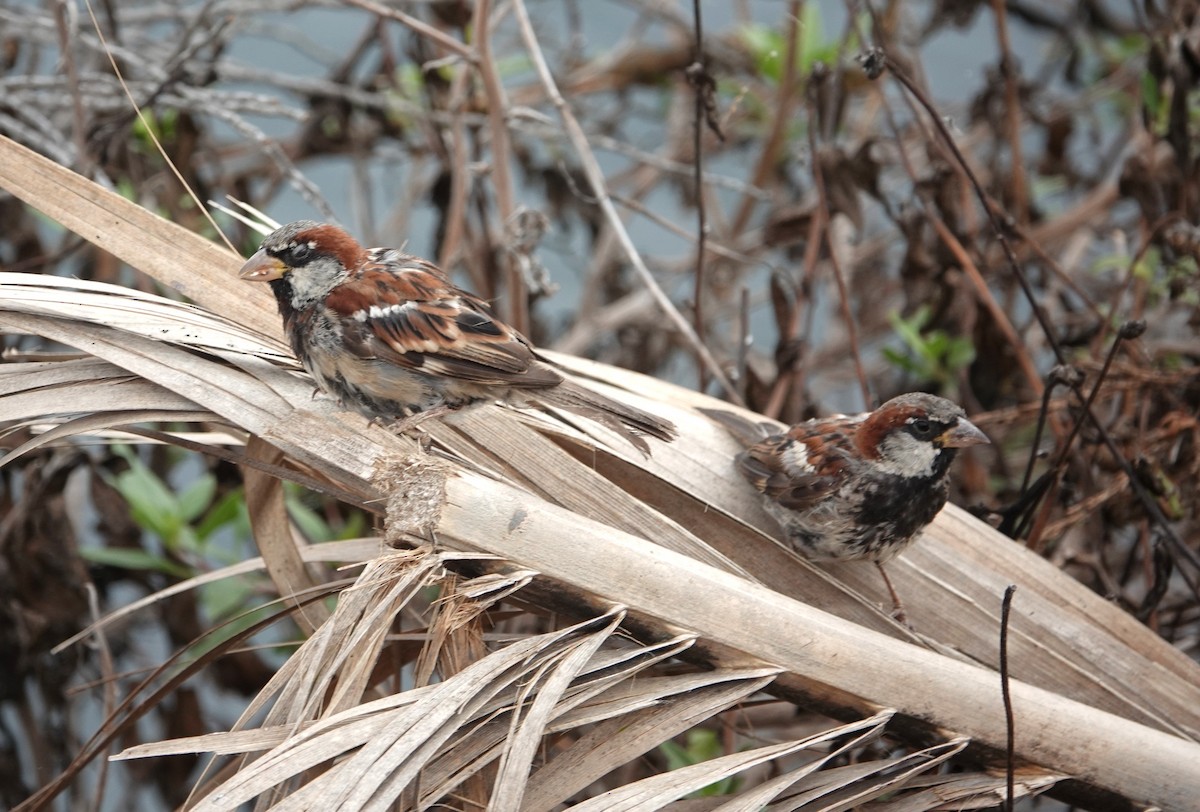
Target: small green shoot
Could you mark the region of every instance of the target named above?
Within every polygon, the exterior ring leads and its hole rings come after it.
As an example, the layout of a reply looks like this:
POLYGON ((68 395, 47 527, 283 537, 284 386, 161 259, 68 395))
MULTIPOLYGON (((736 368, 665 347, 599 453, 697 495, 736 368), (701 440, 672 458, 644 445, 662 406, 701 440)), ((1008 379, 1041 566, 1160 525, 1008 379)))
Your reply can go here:
POLYGON ((922 306, 910 317, 906 319, 895 312, 889 315, 889 320, 904 345, 904 351, 888 347, 883 349, 884 356, 895 366, 923 382, 930 381, 937 383, 948 389, 954 389, 957 374, 975 359, 975 349, 970 339, 951 336, 941 329, 925 330, 931 315, 929 306, 922 306))
MULTIPOLYGON (((686 746, 681 746, 673 741, 665 741, 659 748, 666 758, 668 769, 673 770, 709 761, 725 754, 717 732, 706 728, 698 727, 688 731, 686 738, 686 746)), ((730 795, 736 791, 740 782, 736 777, 727 777, 690 794, 688 798, 698 798, 730 795)))

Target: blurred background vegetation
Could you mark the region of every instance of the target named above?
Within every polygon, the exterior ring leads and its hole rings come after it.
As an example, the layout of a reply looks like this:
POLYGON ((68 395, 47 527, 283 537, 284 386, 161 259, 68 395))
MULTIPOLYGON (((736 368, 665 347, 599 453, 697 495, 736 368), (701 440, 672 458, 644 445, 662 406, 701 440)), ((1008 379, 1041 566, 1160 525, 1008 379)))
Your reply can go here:
MULTIPOLYGON (((0 132, 197 232, 217 237, 181 181, 204 201, 236 196, 280 220, 336 218, 369 244, 400 245, 436 260, 544 346, 628 367, 736 400, 783 422, 870 407, 901 391, 923 389, 960 401, 995 445, 960 462, 954 499, 1123 607, 1192 657, 1200 653, 1200 533, 1194 512, 1200 488, 1200 231, 1195 226, 1200 198, 1200 8, 1194 1, 1113 3, 1105 0, 891 2, 747 0, 703 3, 703 50, 691 2, 529 0, 538 44, 596 159, 641 259, 735 386, 728 394, 649 294, 609 226, 506 4, 487 4, 490 63, 469 71, 446 41, 476 42, 479 6, 466 0, 391 3, 429 28, 421 31, 369 2, 0 2, 0 132), (1098 421, 1082 418, 1085 397, 1098 421)), ((44 449, 0 470, 0 662, 13 664, 0 672, 0 805, 12 806, 62 768, 101 712, 103 684, 128 683, 224 622, 206 648, 250 626, 275 592, 265 575, 230 577, 159 603, 110 635, 112 663, 103 681, 90 652, 47 653, 96 615, 186 578, 256 555, 236 467, 166 446, 71 443, 44 449)), ((276 629, 222 658, 142 720, 145 739, 224 729, 295 646, 295 629, 276 629)), ((0 262, 5 270, 75 276, 157 291, 155 284, 10 197, 0 194, 0 262)), ((105 808, 157 808, 181 802, 196 762, 183 758, 123 765, 130 778, 105 808)), ((373 521, 358 510, 289 486, 288 513, 310 541, 365 536, 373 521)), ((697 733, 658 753, 660 768, 707 759, 721 742, 697 733)), ((6 361, 29 361, 56 350, 25 337, 0 336, 6 361)), ((220 214, 216 221, 241 252, 259 237, 220 214)), ((30 426, 12 426, 0 442, 8 450, 29 437, 30 426)))

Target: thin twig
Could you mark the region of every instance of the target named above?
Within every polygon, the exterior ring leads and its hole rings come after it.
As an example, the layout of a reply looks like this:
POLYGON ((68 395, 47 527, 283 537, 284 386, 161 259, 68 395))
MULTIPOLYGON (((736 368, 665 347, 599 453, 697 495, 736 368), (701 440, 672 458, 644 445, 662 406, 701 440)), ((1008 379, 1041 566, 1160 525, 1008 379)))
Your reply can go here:
MULTIPOLYGON (((780 347, 786 342, 800 344, 801 319, 799 315, 803 298, 811 306, 814 298, 805 296, 814 280, 826 221, 824 211, 818 208, 810 219, 808 231, 806 236, 801 281, 795 285, 795 295, 791 321, 787 326, 781 325, 780 347)), ((798 390, 802 385, 803 372, 798 363, 794 363, 786 370, 779 370, 763 414, 773 418, 780 418, 787 394, 798 390)), ((810 337, 814 319, 810 316, 804 322, 809 334, 804 337, 805 344, 810 337)))
MULTIPOLYGON (((846 328, 853 362, 861 390, 864 409, 873 409, 874 404, 869 384, 862 362, 856 323, 850 305, 850 299, 842 269, 837 257, 838 250, 832 235, 832 222, 823 169, 818 153, 818 145, 816 139, 816 128, 809 123, 808 136, 812 173, 818 197, 818 207, 815 216, 822 218, 824 240, 829 252, 829 259, 839 296, 839 306, 842 318, 846 328)), ((815 99, 810 99, 810 109, 815 115, 816 107, 815 99)))
POLYGON ((1013 597, 1016 590, 1016 585, 1009 585, 1006 589, 1002 600, 999 647, 999 667, 1003 705, 1005 712, 1006 734, 1006 795, 1005 812, 1012 812, 1014 795, 1015 753, 1015 721, 1010 691, 1008 652, 1009 621, 1013 597))
MULTIPOLYGON (((103 698, 102 709, 106 718, 112 715, 118 702, 114 660, 105 629, 100 622, 105 614, 100 610, 98 592, 93 582, 89 581, 83 585, 86 592, 93 639, 91 645, 98 653, 103 698)), ((109 773, 107 759, 99 759, 99 773, 95 781, 94 804, 93 809, 99 810, 105 794, 105 788, 109 773)))
POLYGON ((931 101, 891 57, 877 50, 878 57, 882 59, 888 70, 926 112, 945 144, 955 157, 956 164, 967 177, 991 224, 995 238, 1003 250, 1016 279, 1034 315, 1042 329, 1045 338, 1059 363, 1066 363, 1064 354, 1048 318, 1041 306, 1024 271, 1021 267, 1006 235, 1006 226, 969 163, 959 148, 949 129, 931 101))
POLYGON ((87 149, 86 138, 87 119, 83 102, 73 40, 78 20, 78 13, 74 3, 58 0, 54 5, 54 16, 59 38, 59 46, 66 72, 67 84, 70 92, 74 130, 73 134, 77 152, 76 160, 81 174, 90 175, 93 162, 87 149))
MULTIPOLYGON (((477 0, 472 27, 477 55, 476 63, 488 102, 488 119, 492 154, 491 171, 502 234, 509 226, 515 210, 513 187, 510 168, 510 147, 507 123, 508 99, 501 82, 491 47, 491 0, 477 0)), ((496 255, 509 297, 509 321, 519 332, 530 333, 527 295, 524 281, 508 250, 500 250, 496 255)))
POLYGON ((748 380, 747 374, 749 351, 752 345, 752 337, 750 327, 750 292, 748 287, 742 286, 740 294, 740 302, 737 335, 738 335, 738 346, 736 366, 736 380, 742 387, 743 398, 747 394, 748 380))
MULTIPOLYGON (((791 0, 787 12, 788 23, 782 75, 776 93, 773 113, 771 117, 771 129, 760 152, 751 176, 751 188, 760 187, 769 176, 777 160, 780 147, 784 141, 791 118, 790 111, 796 94, 795 90, 800 37, 799 32, 802 3, 798 0, 791 0)), ((730 230, 731 235, 740 235, 748 224, 758 199, 745 193, 733 218, 730 230)))
POLYGON ((1005 86, 1006 122, 1010 153, 1010 168, 1012 203, 1015 213, 1015 220, 1019 223, 1027 223, 1028 216, 1026 194, 1026 185, 1020 135, 1020 102, 1015 60, 1012 56, 1008 33, 1005 0, 992 0, 992 7, 996 22, 996 33, 1000 54, 1000 70, 1005 86))
POLYGON ((731 401, 740 406, 745 404, 721 366, 699 339, 689 322, 681 314, 655 280, 634 245, 608 193, 602 171, 587 142, 586 136, 561 94, 546 62, 535 35, 523 0, 514 0, 513 6, 523 40, 549 99, 560 115, 567 133, 576 150, 597 202, 635 272, 651 292, 657 304, 723 388, 731 401))
POLYGON ((149 137, 173 174, 183 187, 185 191, 225 244, 233 252, 237 254, 237 250, 221 230, 207 209, 167 154, 159 139, 154 133, 154 128, 131 94, 115 58, 109 48, 96 17, 90 1, 86 4, 91 21, 105 51, 111 66, 129 102, 134 108, 149 137))
POLYGON ((1041 394, 1043 383, 1033 360, 1004 309, 996 300, 982 273, 965 248, 938 214, 921 195, 917 195, 919 204, 943 243, 954 255, 971 284, 977 298, 991 317, 995 325, 1005 337, 1030 388, 1036 394, 1041 394))
MULTIPOLYGON (((449 130, 451 140, 448 166, 450 173, 450 194, 445 213, 445 227, 439 253, 439 267, 449 270, 452 259, 459 250, 464 237, 469 180, 466 138, 463 110, 466 104, 469 72, 468 65, 461 65, 451 84, 448 105, 452 115, 452 121, 449 130)), ((483 290, 479 280, 475 280, 477 289, 483 290)))
POLYGON ((462 58, 474 61, 477 55, 475 50, 438 29, 404 12, 390 8, 370 0, 345 0, 346 4, 358 7, 383 17, 393 19, 411 29, 416 33, 433 41, 462 58))
POLYGON ((1018 494, 1018 500, 1028 489, 1045 425, 1048 419, 1050 402, 1055 386, 1063 382, 1057 373, 1060 368, 1056 367, 1055 373, 1051 375, 1049 384, 1045 388, 1042 394, 1041 404, 1029 456, 1018 494))
MULTIPOLYGON (((1050 468, 1049 475, 1056 486, 1064 472, 1069 454, 1076 438, 1091 411, 1091 407, 1100 391, 1123 340, 1137 337, 1145 328, 1145 323, 1127 322, 1119 331, 1109 350, 1098 376, 1086 398, 1082 398, 1082 413, 1072 424, 1069 433, 1063 442, 1057 458, 1050 468)), ((1068 384, 1078 394, 1081 387, 1081 380, 1064 376, 1059 379, 1068 384)), ((1036 546, 1039 539, 1032 534, 1028 541, 1031 546, 1036 546)), ((1044 496, 1051 488, 1042 486, 1039 490, 1039 495, 1044 496)), ((1036 504, 1036 500, 1025 506, 1024 511, 1031 511, 1036 504)), ((1024 531, 1028 524, 1026 520, 1017 530, 1018 534, 1024 531)))
MULTIPOLYGON (((966 161, 945 124, 930 101, 892 59, 879 48, 873 48, 864 57, 863 64, 868 76, 875 79, 886 68, 926 111, 943 140, 954 156, 957 164, 965 174, 989 219, 996 239, 1001 246, 1011 269, 1039 325, 1050 348, 1060 364, 1066 364, 1065 356, 1046 315, 1040 306, 1005 234, 1004 227, 997 212, 974 172, 966 161)), ((1127 476, 1139 502, 1171 543, 1176 553, 1200 570, 1200 556, 1185 543, 1171 524, 1153 497, 1139 481, 1131 463, 1121 452, 1111 435, 1091 409, 1080 387, 1076 386, 1072 389, 1084 404, 1085 416, 1096 430, 1116 463, 1127 476)))
MULTIPOLYGON (((700 0, 693 0, 694 34, 694 60, 687 70, 688 79, 694 87, 693 136, 694 191, 697 214, 697 248, 694 272, 693 315, 693 327, 700 342, 705 341, 704 302, 707 228, 705 198, 703 183, 703 119, 709 107, 713 82, 706 69, 703 50, 703 28, 701 4, 700 0)), ((703 363, 698 363, 698 391, 707 390, 708 377, 703 363)))

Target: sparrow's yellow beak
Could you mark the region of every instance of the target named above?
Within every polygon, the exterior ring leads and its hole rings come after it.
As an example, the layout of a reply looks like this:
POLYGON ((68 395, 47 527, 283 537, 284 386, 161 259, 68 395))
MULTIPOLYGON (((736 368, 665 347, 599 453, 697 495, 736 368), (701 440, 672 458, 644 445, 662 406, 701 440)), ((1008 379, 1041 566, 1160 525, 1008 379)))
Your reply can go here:
POLYGON ((958 448, 991 443, 984 433, 968 420, 960 418, 955 427, 944 432, 938 439, 941 446, 945 447, 958 448))
POLYGON ((260 249, 247 260, 240 270, 238 275, 240 279, 248 281, 267 282, 280 279, 288 269, 280 260, 267 254, 264 250, 260 249))

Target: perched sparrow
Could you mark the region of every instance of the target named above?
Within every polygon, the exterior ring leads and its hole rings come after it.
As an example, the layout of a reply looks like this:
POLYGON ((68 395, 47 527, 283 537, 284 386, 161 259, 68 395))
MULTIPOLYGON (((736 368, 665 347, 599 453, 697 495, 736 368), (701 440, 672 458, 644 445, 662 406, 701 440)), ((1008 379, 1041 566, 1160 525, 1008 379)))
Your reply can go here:
POLYGON ((240 270, 240 279, 270 283, 294 352, 321 389, 370 418, 402 418, 424 412, 438 414, 489 400, 554 407, 579 413, 622 433, 643 452, 649 453, 642 434, 668 441, 676 437, 674 424, 600 395, 564 377, 550 362, 539 356, 525 337, 495 317, 485 301, 454 286, 440 269, 425 260, 388 248, 365 249, 341 227, 302 220, 283 226, 270 235, 240 270))
POLYGON ((964 410, 948 400, 922 393, 909 393, 890 400, 872 412, 855 416, 838 416, 799 423, 780 435, 767 424, 757 424, 729 412, 705 410, 748 447, 734 459, 739 472, 763 495, 765 509, 780 522, 795 550, 810 559, 870 559, 878 565, 892 598, 897 618, 903 620, 903 607, 882 565, 905 549, 942 508, 948 499, 947 474, 958 448, 990 442, 966 417, 964 410))

